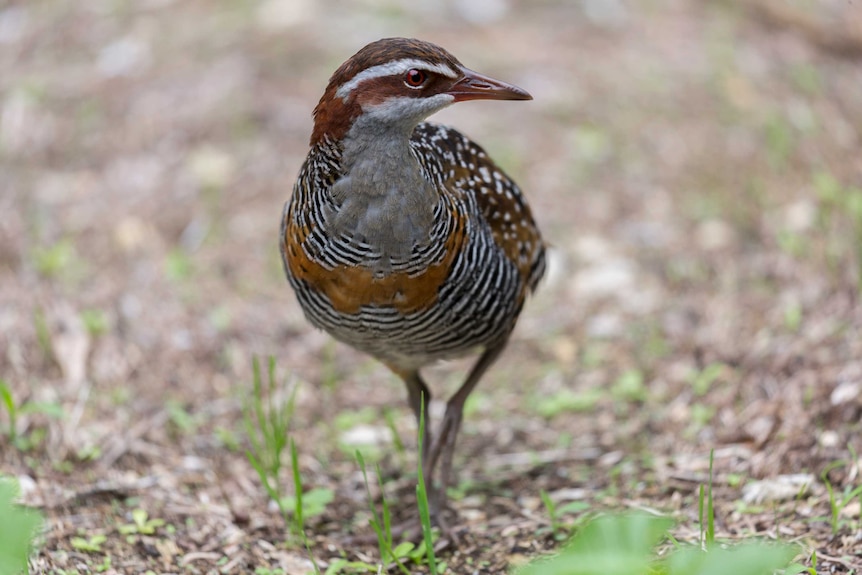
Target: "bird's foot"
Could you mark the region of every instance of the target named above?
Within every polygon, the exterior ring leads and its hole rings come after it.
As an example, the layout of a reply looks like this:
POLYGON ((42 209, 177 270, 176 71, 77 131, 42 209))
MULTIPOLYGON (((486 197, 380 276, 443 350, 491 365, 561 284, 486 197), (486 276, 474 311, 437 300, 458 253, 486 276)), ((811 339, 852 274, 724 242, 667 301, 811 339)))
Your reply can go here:
MULTIPOLYGON (((434 543, 434 548, 438 551, 453 546, 458 547, 461 541, 458 533, 462 528, 449 522, 444 514, 435 509, 431 509, 431 525, 433 530, 436 526, 439 535, 434 543)), ((415 514, 408 519, 395 525, 390 528, 391 539, 390 543, 393 548, 401 542, 408 541, 417 544, 424 539, 424 531, 419 515, 415 514)), ((343 540, 346 545, 375 545, 380 542, 376 532, 349 536, 343 540)), ((384 537, 388 536, 383 532, 384 537)))
MULTIPOLYGON (((409 519, 390 527, 391 545, 394 547, 403 541, 417 542, 421 539, 422 529, 418 516, 415 516, 409 519)), ((347 536, 343 541, 345 545, 354 546, 376 545, 380 542, 376 530, 375 532, 347 536)), ((386 533, 382 533, 383 537, 388 537, 386 533)))
MULTIPOLYGON (((446 520, 444 513, 437 513, 435 523, 439 530, 440 534, 440 541, 448 542, 442 546, 447 548, 450 544, 455 547, 459 546, 461 542, 458 532, 458 527, 451 524, 446 520)), ((435 544, 435 549, 437 548, 435 544)))

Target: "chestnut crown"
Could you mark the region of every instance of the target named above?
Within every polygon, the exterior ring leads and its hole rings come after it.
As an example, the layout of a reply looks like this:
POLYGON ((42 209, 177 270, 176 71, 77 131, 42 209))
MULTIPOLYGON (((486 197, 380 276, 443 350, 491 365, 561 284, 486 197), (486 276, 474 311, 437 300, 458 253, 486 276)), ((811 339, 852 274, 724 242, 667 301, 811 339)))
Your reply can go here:
POLYGON ((418 123, 435 112, 455 102, 478 99, 517 100, 528 100, 532 97, 521 88, 483 75, 466 68, 450 53, 437 45, 416 39, 398 38, 386 38, 368 44, 341 65, 333 74, 324 93, 313 112, 315 123, 311 139, 312 146, 327 136, 336 140, 342 139, 360 116, 382 125, 390 125, 409 134, 418 123))

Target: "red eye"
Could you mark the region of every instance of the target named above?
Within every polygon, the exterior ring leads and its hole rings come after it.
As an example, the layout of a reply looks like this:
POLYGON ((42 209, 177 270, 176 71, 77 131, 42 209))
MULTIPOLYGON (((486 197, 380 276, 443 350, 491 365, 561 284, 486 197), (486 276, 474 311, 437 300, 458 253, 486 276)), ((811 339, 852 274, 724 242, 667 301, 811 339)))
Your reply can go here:
POLYGON ((422 86, 425 82, 427 78, 427 74, 423 71, 415 69, 410 69, 412 70, 407 71, 404 77, 404 82, 410 87, 418 87, 422 86))

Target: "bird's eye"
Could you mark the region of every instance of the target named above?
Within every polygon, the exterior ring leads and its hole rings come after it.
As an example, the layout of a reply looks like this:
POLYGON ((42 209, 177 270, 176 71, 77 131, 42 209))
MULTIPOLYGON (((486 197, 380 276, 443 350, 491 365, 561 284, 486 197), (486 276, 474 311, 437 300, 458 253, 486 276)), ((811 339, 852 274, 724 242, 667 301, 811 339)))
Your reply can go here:
POLYGON ((412 88, 417 88, 421 86, 426 82, 427 76, 426 72, 416 69, 412 69, 407 71, 404 77, 404 81, 406 85, 412 88))

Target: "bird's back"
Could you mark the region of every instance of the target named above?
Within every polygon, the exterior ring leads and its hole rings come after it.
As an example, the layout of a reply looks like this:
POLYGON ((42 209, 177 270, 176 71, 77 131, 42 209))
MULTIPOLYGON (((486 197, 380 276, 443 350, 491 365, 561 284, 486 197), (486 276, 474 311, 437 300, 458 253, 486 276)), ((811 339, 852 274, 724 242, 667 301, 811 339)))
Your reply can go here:
POLYGON ((528 291, 534 290, 545 271, 545 246, 529 206, 520 188, 488 155, 482 147, 455 129, 432 123, 425 122, 420 124, 412 135, 412 143, 422 158, 436 158, 444 171, 442 186, 447 190, 456 190, 474 197, 482 220, 490 228, 496 249, 501 250, 506 257, 516 265, 522 281, 519 297, 522 301, 528 291))
MULTIPOLYGON (((421 122, 411 136, 412 154, 421 167, 422 176, 436 192, 432 223, 423 241, 414 243, 403 258, 381 262, 381 249, 364 237, 336 228, 340 200, 331 190, 343 175, 340 146, 326 140, 313 147, 300 174, 290 201, 286 204, 282 227, 282 252, 287 275, 309 320, 335 337, 394 366, 412 368, 503 341, 513 327, 528 292, 533 289, 545 270, 544 244, 520 189, 487 155, 483 149, 453 128, 421 122)), ((409 209, 399 217, 410 219, 409 209)))

